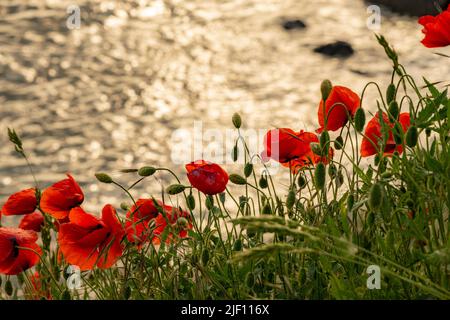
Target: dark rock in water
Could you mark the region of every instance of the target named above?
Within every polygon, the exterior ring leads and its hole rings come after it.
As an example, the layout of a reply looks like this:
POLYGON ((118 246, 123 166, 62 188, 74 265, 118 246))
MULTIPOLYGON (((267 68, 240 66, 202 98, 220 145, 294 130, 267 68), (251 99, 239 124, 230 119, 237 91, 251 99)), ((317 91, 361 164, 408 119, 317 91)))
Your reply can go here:
MULTIPOLYGON (((437 15, 438 11, 434 4, 435 0, 366 0, 366 3, 370 4, 383 5, 398 13, 416 16, 429 15, 437 15)), ((441 8, 446 9, 450 3, 450 0, 437 0, 441 8)))
POLYGON ((286 30, 289 31, 298 29, 302 29, 306 28, 306 24, 301 20, 297 19, 293 20, 286 20, 282 23, 282 27, 286 30))
POLYGON ((320 46, 314 49, 314 52, 329 56, 334 57, 346 58, 354 54, 354 51, 352 47, 349 43, 342 41, 337 41, 337 42, 320 46))

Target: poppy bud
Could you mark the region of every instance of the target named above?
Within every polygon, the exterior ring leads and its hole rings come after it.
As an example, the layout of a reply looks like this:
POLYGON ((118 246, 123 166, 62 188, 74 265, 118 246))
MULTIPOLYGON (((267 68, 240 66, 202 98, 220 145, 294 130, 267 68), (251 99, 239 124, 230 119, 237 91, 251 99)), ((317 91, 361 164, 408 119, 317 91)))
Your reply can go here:
POLYGON ((128 211, 130 207, 130 205, 128 203, 124 202, 123 201, 120 205, 121 209, 125 211, 128 211))
POLYGON ((318 163, 315 170, 314 176, 314 180, 316 187, 318 190, 322 190, 323 189, 325 185, 325 181, 326 169, 324 164, 322 163, 318 163))
POLYGON ((208 264, 210 257, 209 251, 206 248, 202 253, 202 257, 201 257, 203 265, 207 266, 206 265, 208 264))
POLYGON ((354 200, 354 196, 353 194, 349 194, 347 198, 347 209, 349 212, 353 209, 355 198, 354 200))
POLYGON ((195 199, 191 192, 187 197, 186 199, 187 205, 187 206, 190 210, 194 210, 195 208, 195 199))
POLYGON ((310 146, 313 153, 319 156, 322 156, 322 150, 320 144, 315 142, 311 142, 313 143, 310 143, 310 146))
POLYGON ((328 173, 331 179, 332 179, 336 176, 337 170, 336 166, 332 163, 328 168, 328 173))
POLYGON ((122 173, 133 173, 138 172, 138 169, 123 169, 119 171, 122 173))
POLYGON ((249 272, 246 276, 246 287, 249 288, 253 288, 253 287, 255 284, 255 278, 252 272, 249 272))
POLYGON ((321 90, 322 98, 325 102, 327 100, 331 92, 333 87, 331 81, 329 80, 323 80, 321 84, 321 90))
POLYGON ((334 142, 334 146, 336 150, 341 150, 343 147, 343 140, 342 136, 338 136, 335 140, 334 142))
POLYGON ((307 183, 306 179, 304 175, 300 174, 298 178, 298 185, 300 189, 301 189, 305 188, 307 183))
POLYGON ((389 104, 393 101, 394 101, 396 93, 396 86, 392 83, 388 86, 386 94, 387 103, 389 104))
POLYGON ((112 178, 107 174, 105 173, 96 173, 95 176, 97 179, 99 181, 103 183, 109 184, 113 182, 112 178))
POLYGON ((13 289, 12 283, 11 283, 10 279, 8 279, 5 284, 5 289, 4 287, 5 292, 8 296, 12 296, 14 290, 13 289))
POLYGON ((320 136, 320 145, 321 149, 324 154, 328 154, 328 153, 330 138, 328 131, 326 131, 326 130, 322 132, 320 136))
POLYGON ((232 159, 235 163, 238 159, 238 149, 237 145, 235 145, 232 150, 232 159))
POLYGON ((291 210, 295 203, 296 197, 295 198, 296 194, 295 191, 291 189, 288 194, 286 202, 286 207, 291 210))
POLYGON ((410 147, 412 148, 416 146, 418 141, 418 132, 417 127, 413 126, 411 126, 408 130, 406 136, 406 144, 410 147))
POLYGON ((397 122, 394 126, 393 130, 393 134, 394 140, 397 145, 402 145, 403 141, 403 136, 404 134, 402 126, 397 122))
POLYGON ((246 177, 248 177, 252 174, 253 170, 253 164, 251 163, 247 163, 244 168, 244 173, 246 177))
POLYGON ((243 246, 242 245, 242 241, 241 239, 237 239, 233 246, 233 250, 236 251, 241 251, 243 246))
POLYGON ((383 199, 383 191, 381 185, 378 183, 374 183, 376 184, 373 184, 370 190, 369 197, 369 206, 372 210, 376 210, 379 209, 382 203, 383 199))
POLYGON ((247 183, 245 178, 237 174, 230 174, 229 176, 229 180, 233 183, 239 185, 245 185, 247 183))
POLYGON ((211 196, 207 196, 206 199, 205 204, 207 209, 210 210, 213 208, 214 204, 214 198, 211 196))
POLYGON ((362 108, 358 108, 355 114, 354 120, 355 130, 358 132, 362 132, 363 129, 365 124, 366 119, 365 118, 365 113, 363 109, 362 108))
POLYGON ((259 184, 260 188, 264 189, 268 187, 268 183, 267 178, 263 177, 261 177, 259 181, 259 184))
POLYGON ((265 215, 271 215, 272 213, 271 207, 269 203, 268 203, 266 204, 265 204, 262 210, 262 214, 265 215))
POLYGON ((381 178, 386 179, 386 180, 391 178, 393 175, 393 173, 391 172, 383 172, 385 173, 381 174, 381 178))
POLYGON ((400 111, 398 103, 394 100, 395 101, 391 101, 391 102, 389 105, 389 109, 388 109, 390 117, 391 122, 393 122, 398 119, 399 113, 400 111))
POLYGON ((166 189, 167 193, 171 195, 175 195, 180 193, 184 191, 186 187, 180 184, 173 184, 166 189))
POLYGON ((219 199, 222 204, 224 204, 226 200, 226 194, 227 193, 223 192, 219 194, 219 199))
POLYGON ((138 172, 139 175, 144 177, 151 176, 156 172, 156 168, 150 166, 146 166, 141 168, 140 168, 138 172))
POLYGON ((235 127, 235 128, 239 129, 240 128, 242 124, 242 120, 240 115, 238 113, 234 113, 232 117, 232 122, 235 127))
POLYGON ((430 128, 426 128, 425 131, 427 137, 430 137, 431 133, 431 129, 430 128))

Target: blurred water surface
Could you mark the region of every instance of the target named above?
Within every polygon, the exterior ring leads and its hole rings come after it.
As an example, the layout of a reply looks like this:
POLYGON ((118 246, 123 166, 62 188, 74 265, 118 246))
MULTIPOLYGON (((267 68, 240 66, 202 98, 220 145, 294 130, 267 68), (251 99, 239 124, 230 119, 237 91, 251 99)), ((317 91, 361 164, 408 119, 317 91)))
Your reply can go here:
MULTIPOLYGON (((194 120, 202 120, 205 128, 230 128, 230 116, 237 111, 242 114, 247 128, 263 128, 282 126, 312 130, 316 128, 316 106, 320 96, 318 90, 321 80, 328 77, 335 83, 349 86, 359 93, 368 81, 378 81, 385 84, 390 79, 391 67, 366 24, 366 6, 362 1, 350 0, 166 0, 76 1, 54 0, 1 0, 0 9, 0 203, 10 193, 32 185, 32 179, 23 161, 16 156, 7 140, 6 127, 13 127, 20 132, 42 187, 62 178, 65 172, 72 172, 86 192, 88 207, 95 208, 99 202, 119 203, 118 192, 96 182, 92 175, 97 171, 111 172, 125 182, 128 178, 117 173, 119 169, 144 165, 169 166, 177 172, 183 172, 183 168, 173 165, 170 158, 170 137, 175 129, 192 127, 194 120), (315 47, 336 40, 349 41, 357 53, 345 60, 327 58, 312 52, 315 47), (67 6, 77 4, 81 10, 81 27, 77 31, 66 28, 67 6), (301 18, 307 25, 307 29, 288 32, 279 26, 284 18, 301 18)), ((448 80, 450 62, 420 45, 420 28, 415 19, 395 15, 383 10, 381 32, 395 45, 402 62, 413 75, 425 76, 433 81, 448 80)), ((158 181, 154 180, 141 187, 141 196, 161 190, 158 181)), ((370 109, 375 107, 372 89, 365 104, 370 109)))

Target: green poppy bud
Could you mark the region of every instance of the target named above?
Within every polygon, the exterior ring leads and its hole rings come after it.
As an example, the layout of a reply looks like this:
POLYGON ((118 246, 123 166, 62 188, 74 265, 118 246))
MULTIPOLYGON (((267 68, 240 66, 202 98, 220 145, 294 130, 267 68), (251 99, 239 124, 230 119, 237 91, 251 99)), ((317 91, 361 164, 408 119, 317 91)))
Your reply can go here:
POLYGON ((391 101, 391 102, 389 105, 388 112, 389 110, 389 115, 391 122, 392 122, 398 119, 399 113, 400 111, 398 103, 394 100, 395 101, 391 101))
POLYGON ((5 289, 5 293, 9 296, 12 296, 14 289, 13 291, 13 287, 10 279, 8 279, 5 284, 4 291, 5 289))
POLYGON ((267 178, 266 178, 262 176, 259 180, 259 185, 261 189, 264 189, 268 187, 268 183, 267 178))
POLYGON ((238 147, 239 146, 235 145, 232 150, 232 159, 235 163, 238 159, 238 147))
POLYGON ((314 179, 315 185, 318 190, 322 190, 323 189, 325 185, 325 181, 326 169, 324 164, 322 163, 318 163, 316 167, 314 175, 314 179))
POLYGON ((262 214, 265 215, 270 215, 272 214, 272 210, 270 204, 268 203, 266 203, 263 208, 262 210, 262 214))
POLYGON ((196 203, 195 202, 195 198, 192 194, 191 192, 186 198, 187 206, 190 210, 194 210, 195 208, 196 203))
POLYGON ((323 101, 326 101, 328 98, 331 92, 333 87, 331 81, 329 80, 323 80, 321 84, 321 92, 323 101))
POLYGON ((328 169, 328 173, 331 179, 334 179, 335 175, 336 177, 337 169, 336 167, 333 163, 329 165, 328 169))
POLYGON ((349 194, 347 198, 347 210, 350 212, 353 208, 355 200, 354 196, 353 194, 349 194))
POLYGON ((328 154, 328 153, 330 138, 328 131, 326 131, 326 130, 322 132, 320 136, 320 146, 322 151, 325 155, 328 154))
POLYGON ((418 141, 418 131, 417 127, 413 126, 411 126, 408 130, 406 136, 406 144, 410 147, 412 148, 416 146, 418 141))
POLYGON ((396 93, 396 87, 395 85, 391 83, 388 87, 387 89, 386 96, 387 103, 389 104, 393 101, 394 101, 396 93))
POLYGON ((130 207, 130 205, 128 203, 124 202, 123 201, 120 205, 121 209, 125 211, 128 211, 130 207))
POLYGON ((287 197, 286 204, 287 208, 290 209, 294 206, 296 198, 296 194, 294 190, 290 190, 287 197))
POLYGON ((313 153, 319 156, 322 156, 322 151, 321 147, 319 143, 312 142, 311 144, 310 142, 310 146, 313 153))
POLYGON ((151 176, 156 172, 156 168, 150 166, 146 166, 141 168, 140 168, 138 172, 139 175, 144 177, 151 176))
POLYGON ((210 210, 213 208, 214 204, 214 198, 210 195, 209 194, 206 198, 205 204, 207 209, 210 210))
POLYGON ((403 138, 404 134, 402 126, 397 122, 394 126, 393 130, 393 134, 394 140, 397 145, 402 145, 403 141, 403 138))
POLYGON ((247 183, 245 178, 237 174, 230 174, 229 176, 229 180, 233 183, 239 185, 245 185, 247 183))
POLYGON ((232 122, 235 128, 239 129, 240 128, 242 124, 242 120, 240 115, 238 113, 234 113, 232 117, 232 122))
POLYGON ((342 136, 338 136, 335 140, 334 142, 334 146, 336 150, 341 150, 343 148, 343 144, 344 144, 342 136))
POLYGON ((297 182, 300 189, 302 189, 306 187, 307 182, 306 177, 302 174, 300 174, 298 178, 298 181, 297 182))
POLYGON ((97 179, 99 181, 103 183, 109 184, 113 182, 113 180, 108 174, 104 173, 96 173, 95 176, 97 179))
POLYGON ((364 128, 365 122, 366 120, 365 113, 364 109, 360 108, 358 108, 355 114, 354 119, 355 130, 358 132, 362 132, 364 128))
POLYGON ((369 197, 369 207, 373 210, 378 210, 380 207, 382 203, 383 199, 383 191, 382 187, 380 183, 376 183, 374 184, 373 184, 370 190, 369 197))
POLYGON ((253 164, 251 163, 247 163, 244 168, 244 173, 246 177, 248 177, 252 174, 253 170, 253 164))
POLYGON ((236 251, 241 251, 243 247, 242 242, 242 240, 241 239, 237 239, 233 246, 233 250, 236 251))
POLYGON ((186 187, 180 184, 174 184, 170 186, 166 189, 166 190, 169 195, 175 195, 180 193, 184 191, 186 187))

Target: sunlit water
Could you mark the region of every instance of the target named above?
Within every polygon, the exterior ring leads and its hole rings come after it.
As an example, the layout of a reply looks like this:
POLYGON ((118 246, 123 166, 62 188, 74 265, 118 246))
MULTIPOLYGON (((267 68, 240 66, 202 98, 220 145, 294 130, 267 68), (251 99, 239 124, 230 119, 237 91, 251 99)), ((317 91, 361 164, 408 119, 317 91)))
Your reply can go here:
MULTIPOLYGON (((192 128, 194 121, 203 121, 203 128, 231 128, 231 115, 237 111, 243 116, 246 127, 258 129, 278 126, 312 130, 316 128, 316 111, 321 79, 328 78, 337 84, 348 85, 359 93, 368 81, 378 81, 384 84, 390 79, 391 66, 366 25, 366 5, 360 0, 216 0, 66 1, 58 0, 48 1, 2 0, 0 8, 0 203, 12 192, 32 185, 33 181, 23 160, 17 157, 7 139, 6 128, 13 127, 21 134, 41 187, 63 178, 64 172, 71 172, 85 189, 87 207, 93 209, 100 203, 111 202, 117 206, 125 197, 118 198, 119 192, 112 187, 98 184, 92 176, 97 171, 109 172, 121 181, 132 181, 118 169, 147 165, 167 166, 179 173, 183 172, 182 166, 172 163, 170 138, 175 129, 192 128), (338 40, 349 41, 357 53, 347 60, 327 58, 313 52, 314 47, 338 40), (81 27, 78 31, 66 28, 67 6, 76 2, 81 7, 81 27), (283 18, 301 18, 307 25, 307 29, 288 32, 279 26, 283 18)), ((416 76, 425 76, 433 81, 448 80, 450 62, 420 45, 420 28, 415 19, 399 16, 383 11, 381 32, 393 43, 409 72, 416 76)), ((136 195, 143 196, 160 191, 161 185, 153 179, 141 187, 136 195)), ((373 88, 365 103, 367 108, 374 110, 373 88)), ((160 178, 172 181, 165 175, 160 178)))

